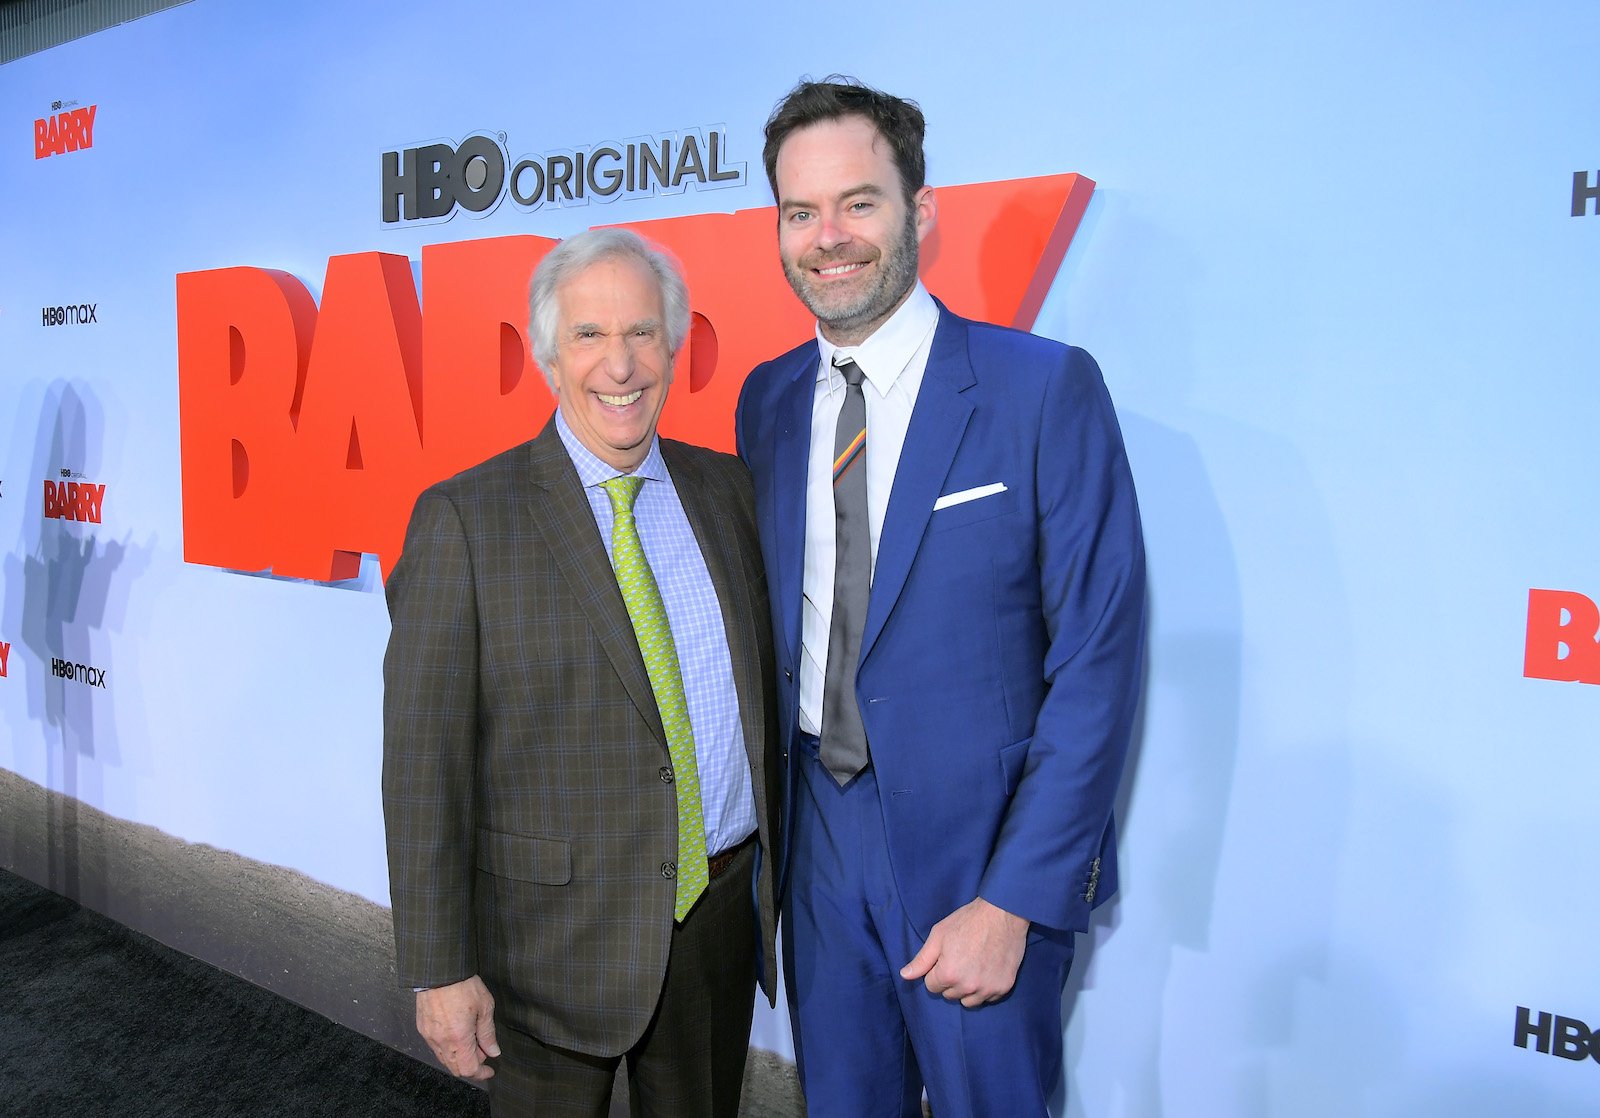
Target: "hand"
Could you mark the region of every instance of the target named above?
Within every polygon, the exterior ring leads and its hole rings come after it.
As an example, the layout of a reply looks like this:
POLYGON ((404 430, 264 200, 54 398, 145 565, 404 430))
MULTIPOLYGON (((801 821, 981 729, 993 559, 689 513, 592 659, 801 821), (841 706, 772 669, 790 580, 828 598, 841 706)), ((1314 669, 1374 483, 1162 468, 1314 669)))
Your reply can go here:
POLYGON ((494 1075, 494 1070, 484 1062, 486 1057, 499 1057, 500 1051, 496 1038, 493 1017, 494 999, 478 976, 451 985, 419 991, 416 996, 416 1017, 418 1030, 442 1064, 454 1075, 483 1082, 494 1075))
POLYGON ((918 954, 899 973, 906 981, 922 978, 927 989, 949 1000, 959 1000, 964 1007, 972 1008, 1004 998, 1011 990, 1025 950, 1029 921, 999 908, 978 897, 935 924, 918 954))

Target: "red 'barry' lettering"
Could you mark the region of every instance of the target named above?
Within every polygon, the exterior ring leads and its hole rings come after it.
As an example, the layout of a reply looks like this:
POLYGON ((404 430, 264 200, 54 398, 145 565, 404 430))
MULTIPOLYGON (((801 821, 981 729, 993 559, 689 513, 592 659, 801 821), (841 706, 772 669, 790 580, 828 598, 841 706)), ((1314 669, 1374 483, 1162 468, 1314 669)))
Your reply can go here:
POLYGON ((1593 600, 1580 593, 1532 588, 1529 593, 1524 672, 1525 677, 1600 685, 1600 609, 1593 600))
POLYGON ((44 483, 44 515, 46 519, 60 519, 98 524, 102 522, 102 514, 106 486, 102 484, 71 482, 58 483, 47 479, 44 483))
MULTIPOLYGON (((525 338, 529 276, 555 241, 525 234, 423 247, 420 301, 408 258, 374 251, 329 259, 320 309, 299 277, 253 266, 184 273, 176 277, 184 552, 187 562, 321 580, 354 577, 363 553, 375 554, 385 574, 397 558, 415 496, 428 485, 537 434, 555 406, 525 338)), ((787 286, 775 256, 773 207, 625 224, 673 252, 686 269, 693 303, 691 331, 659 424, 663 434, 731 451, 733 413, 743 378, 753 366, 805 339, 813 320, 787 286)), ((960 314, 1030 329, 1093 192, 1093 181, 1070 174, 940 189, 940 223, 922 248, 922 272, 931 289, 960 314)))
POLYGON ((0 641, 0 678, 8 676, 8 669, 9 653, 11 649, 11 643, 0 641))
POLYGON ((69 110, 50 117, 35 120, 35 160, 92 147, 95 117, 98 105, 69 110))

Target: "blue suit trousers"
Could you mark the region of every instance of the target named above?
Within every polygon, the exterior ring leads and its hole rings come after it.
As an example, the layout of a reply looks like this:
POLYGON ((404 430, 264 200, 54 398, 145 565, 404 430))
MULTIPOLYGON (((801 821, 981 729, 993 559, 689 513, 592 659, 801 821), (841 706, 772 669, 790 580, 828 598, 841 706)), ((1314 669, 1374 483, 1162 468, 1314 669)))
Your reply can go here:
POLYGON ((797 1060, 811 1118, 919 1118, 924 1086, 937 1118, 1044 1116, 1061 1071, 1062 991, 1074 953, 1071 933, 1031 932, 1013 992, 997 1003, 968 1009, 898 975, 924 943, 904 911, 888 856, 878 784, 870 767, 841 788, 818 760, 815 738, 803 734, 798 752, 784 958, 797 1060))

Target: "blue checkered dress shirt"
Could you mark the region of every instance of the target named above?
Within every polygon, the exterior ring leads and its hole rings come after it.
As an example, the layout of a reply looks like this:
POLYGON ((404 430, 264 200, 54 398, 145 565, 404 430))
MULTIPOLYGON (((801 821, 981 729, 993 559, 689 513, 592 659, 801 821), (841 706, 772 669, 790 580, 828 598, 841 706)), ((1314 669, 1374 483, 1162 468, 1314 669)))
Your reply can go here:
MULTIPOLYGON (((754 832, 756 823, 752 784, 721 607, 703 557, 660 452, 659 441, 653 438, 650 450, 634 474, 645 479, 634 505, 635 519, 643 550, 659 587, 676 647, 694 741, 700 781, 707 852, 714 854, 740 843, 754 832)), ((611 557, 613 515, 609 495, 600 485, 621 473, 598 458, 583 445, 557 410, 557 430, 575 466, 596 521, 606 552, 611 557)))

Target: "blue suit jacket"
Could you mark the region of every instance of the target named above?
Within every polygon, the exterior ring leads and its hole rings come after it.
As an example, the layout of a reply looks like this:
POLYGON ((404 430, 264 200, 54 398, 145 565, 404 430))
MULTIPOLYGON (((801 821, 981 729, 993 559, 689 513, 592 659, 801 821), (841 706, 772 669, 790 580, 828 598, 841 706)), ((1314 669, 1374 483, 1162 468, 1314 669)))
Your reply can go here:
MULTIPOLYGON (((1132 729, 1142 667, 1144 558, 1135 494, 1116 419, 1098 368, 1087 352, 1025 333, 959 318, 943 307, 888 503, 875 568, 856 687, 882 802, 891 862, 904 906, 920 933, 977 895, 1049 929, 1085 930, 1091 908, 1116 890, 1113 805, 1132 729), (934 510, 938 498, 998 482, 1005 492, 934 510)), ((780 741, 791 756, 797 726, 807 459, 818 348, 814 340, 754 370, 742 390, 736 421, 739 451, 754 477, 761 545, 768 571, 777 657, 780 741)))

